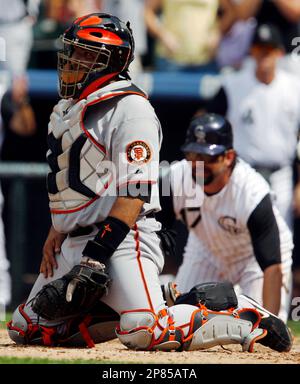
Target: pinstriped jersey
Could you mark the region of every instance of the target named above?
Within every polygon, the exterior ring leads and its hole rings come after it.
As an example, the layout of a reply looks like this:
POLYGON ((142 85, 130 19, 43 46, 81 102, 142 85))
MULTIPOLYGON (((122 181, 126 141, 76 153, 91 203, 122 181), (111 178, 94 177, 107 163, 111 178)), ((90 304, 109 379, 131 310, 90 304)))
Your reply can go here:
POLYGON ((113 83, 91 94, 87 98, 76 103, 69 99, 60 101, 51 116, 49 126, 49 150, 47 156, 51 171, 48 177, 48 189, 53 226, 60 232, 70 232, 78 226, 83 227, 101 221, 106 218, 118 196, 134 196, 139 194, 143 186, 152 184, 151 195, 146 197, 141 216, 160 209, 157 187, 159 152, 162 137, 160 124, 151 105, 145 97, 141 97, 142 91, 126 80, 113 83))
MULTIPOLYGON (((220 267, 252 258, 254 254, 249 231, 247 225, 248 219, 257 206, 270 191, 268 184, 255 170, 239 158, 227 185, 219 193, 209 196, 204 194, 203 198, 197 203, 195 199, 192 207, 190 202, 191 190, 202 188, 192 180, 190 165, 185 159, 171 166, 171 182, 173 197, 173 204, 177 219, 181 219, 198 239, 197 250, 193 254, 199 257, 210 258, 211 262, 220 267), (185 189, 184 194, 180 193, 183 181, 181 175, 189 175, 189 190, 185 189)), ((286 254, 286 250, 293 248, 292 235, 277 209, 273 206, 274 212, 279 229, 282 255, 286 254)))

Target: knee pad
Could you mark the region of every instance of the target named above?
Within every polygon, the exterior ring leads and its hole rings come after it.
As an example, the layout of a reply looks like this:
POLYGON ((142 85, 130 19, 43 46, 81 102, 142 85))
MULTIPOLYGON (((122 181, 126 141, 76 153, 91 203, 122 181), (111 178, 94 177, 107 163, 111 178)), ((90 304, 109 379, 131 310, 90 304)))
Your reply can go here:
POLYGON ((168 314, 166 309, 163 310, 157 315, 150 310, 144 310, 140 310, 126 311, 121 314, 120 325, 116 328, 116 334, 121 342, 130 349, 139 350, 176 350, 181 347, 183 339, 183 334, 181 330, 174 327, 174 322, 168 314))
POLYGON ((254 343, 260 339, 266 336, 266 331, 257 327, 260 316, 256 311, 251 309, 249 310, 250 314, 248 316, 248 311, 244 310, 244 315, 245 319, 241 318, 237 312, 234 314, 231 312, 214 312, 202 307, 201 313, 203 321, 202 326, 195 330, 186 340, 182 348, 189 351, 207 349, 218 345, 241 344, 242 346, 242 350, 252 352, 253 350, 254 343))
POLYGON ((104 342, 116 338, 115 329, 119 321, 119 317, 116 313, 108 312, 102 315, 100 314, 87 315, 83 317, 75 318, 53 326, 48 326, 44 324, 34 323, 24 311, 24 303, 17 308, 13 314, 12 320, 7 324, 9 337, 17 344, 23 344, 51 346, 61 346, 80 347, 87 346, 90 348, 94 347, 96 343, 104 342))
POLYGON ((121 315, 120 324, 116 329, 116 333, 120 341, 130 349, 139 350, 162 350, 166 351, 175 350, 198 350, 207 349, 218 345, 237 344, 241 344, 243 351, 252 351, 255 342, 266 336, 267 331, 257 327, 261 316, 255 309, 243 310, 242 319, 237 312, 215 312, 208 310, 204 306, 200 306, 200 309, 195 309, 191 314, 189 323, 177 326, 174 326, 174 320, 167 310, 163 310, 157 315, 149 310, 142 310, 126 311, 121 315))
POLYGON ((7 325, 8 333, 10 338, 17 344, 23 344, 52 345, 52 340, 53 336, 56 332, 55 327, 45 327, 41 325, 34 324, 28 315, 24 311, 25 304, 21 304, 13 313, 12 319, 7 325))

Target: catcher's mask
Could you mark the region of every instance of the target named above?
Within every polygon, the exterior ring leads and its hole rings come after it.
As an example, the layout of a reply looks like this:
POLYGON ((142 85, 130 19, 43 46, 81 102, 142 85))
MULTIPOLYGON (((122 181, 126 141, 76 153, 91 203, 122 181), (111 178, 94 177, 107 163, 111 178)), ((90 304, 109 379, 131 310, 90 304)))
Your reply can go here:
POLYGON ((128 67, 134 57, 134 41, 129 22, 125 24, 118 17, 103 13, 94 13, 76 19, 61 37, 63 48, 58 54, 59 95, 63 98, 83 98, 112 79, 119 75, 129 79, 128 67))

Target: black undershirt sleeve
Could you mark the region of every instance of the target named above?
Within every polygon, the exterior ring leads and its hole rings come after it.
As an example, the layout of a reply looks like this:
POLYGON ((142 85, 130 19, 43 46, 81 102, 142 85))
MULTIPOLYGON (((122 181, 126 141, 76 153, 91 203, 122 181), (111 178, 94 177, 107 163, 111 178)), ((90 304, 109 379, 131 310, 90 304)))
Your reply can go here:
POLYGON ((166 180, 170 178, 170 171, 163 175, 160 172, 159 183, 159 195, 160 199, 161 211, 156 214, 156 218, 161 222, 162 226, 169 229, 173 227, 176 220, 176 219, 173 202, 173 196, 171 188, 170 189, 170 193, 166 194, 168 195, 163 194, 163 185, 170 185, 168 180, 166 180))
POLYGON ((228 109, 228 102, 226 93, 224 87, 221 87, 217 94, 211 99, 205 102, 205 108, 207 113, 215 113, 219 114, 223 116, 226 116, 228 109))
POLYGON ((254 253, 258 263, 263 271, 268 267, 275 264, 281 263, 280 238, 277 223, 273 211, 270 195, 268 193, 258 205, 249 217, 247 224, 250 234, 254 251, 254 253))

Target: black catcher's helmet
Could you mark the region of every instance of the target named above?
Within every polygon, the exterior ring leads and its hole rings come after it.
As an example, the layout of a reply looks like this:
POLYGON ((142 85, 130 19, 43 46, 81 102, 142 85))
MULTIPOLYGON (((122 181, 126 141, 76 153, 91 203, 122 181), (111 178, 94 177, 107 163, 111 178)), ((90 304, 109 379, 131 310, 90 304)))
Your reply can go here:
POLYGON ((128 71, 128 67, 134 57, 134 41, 129 22, 125 23, 118 18, 109 14, 101 13, 94 13, 76 19, 61 37, 63 45, 63 50, 58 52, 59 93, 62 98, 71 98, 85 97, 90 93, 100 87, 111 79, 120 75, 129 78, 128 71), (87 54, 87 59, 81 60, 72 57, 76 48, 87 51, 91 58, 87 54))
POLYGON ((217 114, 209 113, 193 118, 187 131, 186 140, 184 144, 181 148, 183 152, 191 152, 213 156, 222 154, 227 150, 233 148, 233 137, 231 125, 227 119, 217 114))

